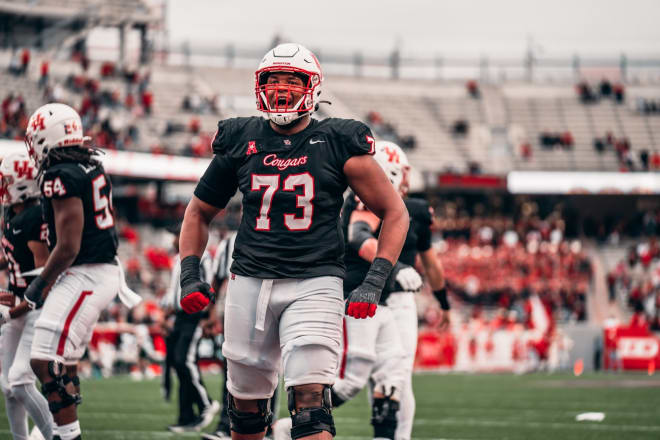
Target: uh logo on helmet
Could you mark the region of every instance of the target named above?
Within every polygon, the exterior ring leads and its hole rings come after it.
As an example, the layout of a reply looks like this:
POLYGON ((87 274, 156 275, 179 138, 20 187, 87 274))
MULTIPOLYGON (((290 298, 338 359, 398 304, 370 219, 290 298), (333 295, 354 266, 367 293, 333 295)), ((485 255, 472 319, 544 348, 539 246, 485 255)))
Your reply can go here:
POLYGON ((38 108, 29 119, 26 131, 25 142, 30 156, 40 169, 44 160, 52 150, 58 148, 81 146, 91 138, 83 135, 82 121, 77 111, 67 105, 59 103, 51 103, 38 108))
POLYGON ((293 43, 285 43, 277 46, 266 54, 259 65, 255 73, 255 90, 257 109, 262 112, 266 118, 279 125, 286 125, 305 115, 310 114, 317 110, 320 100, 321 88, 323 80, 323 74, 317 58, 313 53, 301 45, 293 43), (302 86, 293 84, 280 83, 268 84, 268 77, 274 73, 288 73, 294 75, 302 81, 302 86))
POLYGON ((13 205, 18 203, 22 203, 29 199, 39 197, 40 193, 39 187, 36 179, 37 171, 32 160, 26 152, 14 153, 4 157, 0 166, 0 177, 1 181, 0 190, 0 200, 3 205, 13 205))
POLYGON ((387 141, 376 141, 375 148, 374 158, 381 167, 392 184, 402 195, 407 194, 409 187, 408 177, 411 167, 404 151, 395 143, 387 141))

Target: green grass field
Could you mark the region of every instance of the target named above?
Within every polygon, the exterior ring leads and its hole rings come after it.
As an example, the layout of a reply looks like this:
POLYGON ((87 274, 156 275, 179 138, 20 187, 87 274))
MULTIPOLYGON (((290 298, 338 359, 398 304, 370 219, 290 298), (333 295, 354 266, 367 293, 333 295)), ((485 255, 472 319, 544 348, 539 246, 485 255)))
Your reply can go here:
MULTIPOLYGON (((660 439, 660 379, 639 374, 587 374, 577 378, 567 374, 499 375, 474 375, 462 374, 432 375, 415 375, 414 383, 417 400, 417 409, 413 438, 418 439, 640 439, 660 439), (584 412, 604 412, 606 416, 603 422, 576 422, 576 415, 584 412)), ((166 431, 166 426, 175 421, 176 403, 161 400, 158 380, 136 382, 124 377, 83 381, 84 404, 79 409, 84 438, 88 440, 127 439, 200 438, 196 435, 177 436, 166 431)), ((364 394, 335 411, 338 439, 370 439, 369 411, 364 394)), ((206 383, 214 399, 220 396, 220 376, 206 376, 206 383)), ((10 439, 3 403, 0 421, 0 439, 10 439)))

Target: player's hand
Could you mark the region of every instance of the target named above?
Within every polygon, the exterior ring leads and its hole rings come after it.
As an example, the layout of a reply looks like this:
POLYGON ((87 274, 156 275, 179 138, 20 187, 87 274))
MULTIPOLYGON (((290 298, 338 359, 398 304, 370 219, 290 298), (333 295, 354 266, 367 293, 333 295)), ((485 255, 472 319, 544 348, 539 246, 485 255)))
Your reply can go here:
POLYGON ((10 312, 10 307, 4 305, 0 305, 0 326, 1 326, 6 323, 11 319, 10 312))
POLYGON ((439 312, 439 318, 437 326, 437 329, 442 332, 446 331, 449 329, 450 321, 450 313, 448 310, 444 310, 440 309, 439 312))
POLYGON ((45 300, 43 293, 47 286, 46 282, 41 276, 37 276, 30 284, 27 288, 24 293, 24 299, 28 305, 31 310, 36 309, 42 307, 45 300))
POLYGON ((2 290, 1 292, 0 290, 0 305, 11 307, 13 307, 16 303, 16 296, 15 296, 10 292, 2 290))
POLYGON ((211 302, 215 302, 215 292, 209 285, 201 280, 200 273, 200 258, 195 255, 190 255, 181 260, 181 276, 180 280, 181 292, 180 304, 182 308, 186 313, 190 314, 202 311, 211 302))
POLYGON ((350 293, 347 302, 346 315, 359 319, 363 319, 368 317, 372 317, 376 314, 377 305, 381 295, 382 289, 368 283, 364 282, 350 293))
POLYGON ((404 291, 416 291, 422 288, 423 281, 418 272, 412 267, 403 263, 397 262, 394 266, 391 277, 395 280, 404 291))
POLYGON ((206 283, 199 280, 187 284, 181 287, 181 296, 180 305, 185 312, 189 314, 196 313, 201 311, 208 306, 211 302, 215 302, 215 293, 211 287, 206 283))
POLYGON ((375 258, 361 285, 359 286, 350 293, 346 305, 346 314, 357 319, 362 319, 375 316, 378 302, 380 298, 382 290, 389 276, 392 269, 392 264, 387 260, 383 258, 375 258))

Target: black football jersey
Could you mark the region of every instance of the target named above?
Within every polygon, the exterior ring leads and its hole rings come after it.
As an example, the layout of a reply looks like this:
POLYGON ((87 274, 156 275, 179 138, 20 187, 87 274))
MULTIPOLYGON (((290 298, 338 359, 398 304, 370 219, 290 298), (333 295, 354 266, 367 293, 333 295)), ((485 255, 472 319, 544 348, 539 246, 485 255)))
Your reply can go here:
POLYGON ((50 251, 55 247, 57 240, 52 199, 60 199, 72 197, 77 197, 82 200, 84 213, 84 225, 80 250, 72 266, 85 264, 108 263, 113 262, 117 253, 118 239, 115 227, 114 213, 112 205, 111 183, 101 164, 84 164, 73 162, 61 162, 50 167, 44 172, 41 182, 41 190, 43 198, 44 218, 48 225, 48 244, 50 251))
POLYGON ((232 272, 242 275, 263 278, 306 278, 322 276, 344 276, 344 239, 339 219, 339 215, 347 182, 343 168, 349 157, 374 153, 374 140, 368 127, 358 121, 332 118, 321 121, 313 119, 305 130, 294 135, 280 135, 271 128, 268 121, 259 117, 227 119, 220 122, 213 143, 215 157, 195 190, 195 195, 201 200, 222 209, 238 188, 243 194, 243 212, 233 254, 232 272))
MULTIPOLYGON (((404 200, 410 219, 410 224, 402 250, 398 261, 407 265, 414 267, 417 254, 428 250, 431 246, 431 235, 432 211, 426 200, 414 198, 408 198, 404 200)), ((361 284, 371 264, 359 256, 357 251, 349 247, 346 251, 345 261, 347 269, 347 275, 344 285, 345 295, 361 284)), ((352 192, 346 199, 342 211, 342 223, 346 237, 351 214, 357 207, 359 203, 352 192)), ((381 304, 386 299, 390 292, 386 288, 381 297, 381 304)), ((380 226, 373 236, 378 237, 380 230, 380 226)))
POLYGON ((40 204, 36 203, 28 206, 18 214, 13 214, 10 207, 6 211, 8 218, 4 225, 4 234, 1 241, 8 265, 9 281, 9 291, 22 298, 25 290, 35 276, 28 277, 21 275, 35 269, 34 256, 27 243, 31 241, 46 241, 46 225, 42 218, 42 210, 40 204))

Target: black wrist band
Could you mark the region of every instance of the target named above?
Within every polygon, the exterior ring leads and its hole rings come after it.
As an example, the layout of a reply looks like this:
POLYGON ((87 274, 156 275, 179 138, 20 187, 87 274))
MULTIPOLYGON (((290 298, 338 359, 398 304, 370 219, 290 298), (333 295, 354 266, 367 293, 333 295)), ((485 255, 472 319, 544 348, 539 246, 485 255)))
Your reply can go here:
POLYGON ((393 266, 387 259, 381 258, 375 258, 372 263, 366 276, 365 277, 365 282, 367 282, 382 290, 392 270, 393 266))
POLYGON ((446 288, 444 286, 442 289, 434 290, 433 293, 435 297, 439 303, 442 310, 450 310, 450 306, 448 301, 447 296, 446 288))
POLYGON ((200 280, 200 257, 194 255, 190 255, 181 260, 181 269, 180 284, 182 287, 186 284, 191 282, 200 280))

